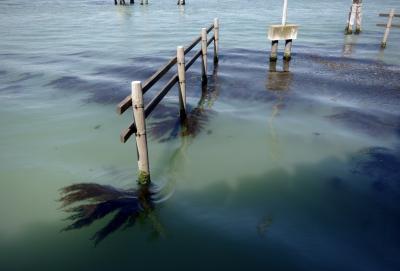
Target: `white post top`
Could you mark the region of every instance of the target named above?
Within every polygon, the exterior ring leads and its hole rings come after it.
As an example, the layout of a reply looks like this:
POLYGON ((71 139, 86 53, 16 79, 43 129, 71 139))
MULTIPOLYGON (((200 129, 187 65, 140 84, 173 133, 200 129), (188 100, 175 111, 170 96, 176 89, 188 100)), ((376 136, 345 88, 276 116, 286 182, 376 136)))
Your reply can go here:
POLYGON ((282 25, 286 25, 287 17, 288 1, 289 0, 284 0, 283 10, 282 21, 282 25))

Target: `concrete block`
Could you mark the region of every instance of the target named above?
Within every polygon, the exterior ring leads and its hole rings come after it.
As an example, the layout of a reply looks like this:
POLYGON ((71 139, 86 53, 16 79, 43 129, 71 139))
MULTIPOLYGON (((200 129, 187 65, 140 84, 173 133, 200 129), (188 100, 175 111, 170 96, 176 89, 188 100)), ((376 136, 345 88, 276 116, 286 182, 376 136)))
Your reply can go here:
POLYGON ((268 39, 273 41, 274 40, 292 40, 297 39, 298 29, 298 25, 291 24, 287 24, 285 25, 271 25, 268 32, 268 39))

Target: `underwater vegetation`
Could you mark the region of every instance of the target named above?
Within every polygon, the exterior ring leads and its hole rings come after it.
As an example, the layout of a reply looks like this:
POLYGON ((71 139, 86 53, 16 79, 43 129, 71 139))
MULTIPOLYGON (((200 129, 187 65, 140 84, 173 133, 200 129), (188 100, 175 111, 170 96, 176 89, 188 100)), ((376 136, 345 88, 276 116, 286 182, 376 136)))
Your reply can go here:
POLYGON ((75 230, 92 225, 94 222, 104 218, 110 214, 112 217, 105 226, 96 232, 91 238, 96 246, 108 236, 119 229, 125 229, 134 226, 137 221, 142 221, 149 220, 152 225, 153 235, 158 236, 164 236, 164 230, 154 214, 154 203, 156 191, 153 185, 144 185, 140 186, 136 189, 125 190, 116 188, 108 185, 102 185, 94 183, 81 183, 68 186, 61 189, 61 208, 70 215, 65 219, 72 222, 61 231, 75 230))

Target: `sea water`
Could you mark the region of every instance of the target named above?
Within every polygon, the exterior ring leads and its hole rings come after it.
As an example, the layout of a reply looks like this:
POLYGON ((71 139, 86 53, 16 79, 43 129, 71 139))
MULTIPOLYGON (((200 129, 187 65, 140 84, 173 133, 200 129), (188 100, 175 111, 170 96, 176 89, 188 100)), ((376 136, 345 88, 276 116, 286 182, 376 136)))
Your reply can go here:
MULTIPOLYGON (((232 270, 398 270, 400 243, 400 144, 400 32, 392 28, 386 50, 379 49, 384 29, 374 25, 387 22, 377 14, 399 7, 398 1, 364 1, 362 35, 343 36, 351 1, 289 1, 288 21, 300 25, 298 39, 293 42, 293 56, 288 73, 282 73, 281 54, 277 66, 278 72, 269 72, 267 30, 269 25, 281 22, 282 1, 244 0, 187 1, 184 7, 171 0, 150 1, 149 5, 115 6, 113 0, 34 0, 0 0, 0 270, 180 270, 227 269, 232 270), (132 122, 131 109, 121 117, 115 113, 116 104, 130 93, 130 81, 144 81, 175 54, 177 45, 187 46, 216 16, 220 19, 220 60, 218 66, 212 63, 213 48, 209 49, 208 85, 202 87, 200 60, 187 73, 188 107, 192 130, 188 136, 180 136, 178 89, 174 87, 147 121, 149 152, 152 182, 160 192, 151 215, 122 230, 115 231, 96 245, 90 238, 113 218, 113 213, 80 230, 60 231, 71 223, 58 200, 61 188, 78 183, 108 185, 118 189, 136 189, 137 163, 134 137, 125 144, 119 143, 119 133, 132 122)), ((161 87, 166 78, 144 96, 147 102, 161 87)))

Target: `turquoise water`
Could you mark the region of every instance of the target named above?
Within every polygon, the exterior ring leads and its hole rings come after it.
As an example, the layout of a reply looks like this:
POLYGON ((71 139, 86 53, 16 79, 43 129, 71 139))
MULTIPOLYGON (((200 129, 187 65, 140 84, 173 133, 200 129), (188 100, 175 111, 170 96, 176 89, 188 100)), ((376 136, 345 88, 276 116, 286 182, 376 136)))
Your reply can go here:
MULTIPOLYGON (((301 270, 399 270, 400 181, 400 110, 400 31, 392 30, 387 48, 382 52, 379 47, 384 30, 374 25, 385 22, 376 15, 398 5, 397 1, 364 1, 363 33, 358 36, 343 36, 350 1, 289 1, 289 21, 300 25, 299 37, 294 43, 290 73, 269 72, 268 54, 270 45, 266 37, 268 25, 280 22, 281 1, 188 1, 185 7, 176 7, 176 1, 150 1, 148 6, 114 6, 112 1, 1 0, 0 8, 0 270, 118 270, 129 269, 152 270, 162 269, 301 270), (96 246, 90 238, 111 220, 114 213, 79 230, 59 232, 72 222, 63 220, 68 216, 60 207, 60 189, 76 183, 96 183, 122 189, 135 189, 137 171, 135 143, 131 141, 124 145, 119 142, 119 134, 132 120, 131 112, 119 117, 115 112, 116 104, 130 93, 131 80, 145 80, 176 53, 176 46, 189 44, 216 17, 220 18, 220 63, 216 68, 209 57, 208 85, 202 88, 200 82, 200 62, 195 63, 188 74, 188 100, 192 133, 189 137, 180 137, 177 92, 176 86, 148 121, 151 171, 153 183, 158 189, 151 214, 124 230, 115 231, 96 246)), ((160 88, 160 84, 146 95, 147 100, 160 88)), ((280 59, 277 69, 282 70, 280 59)))

